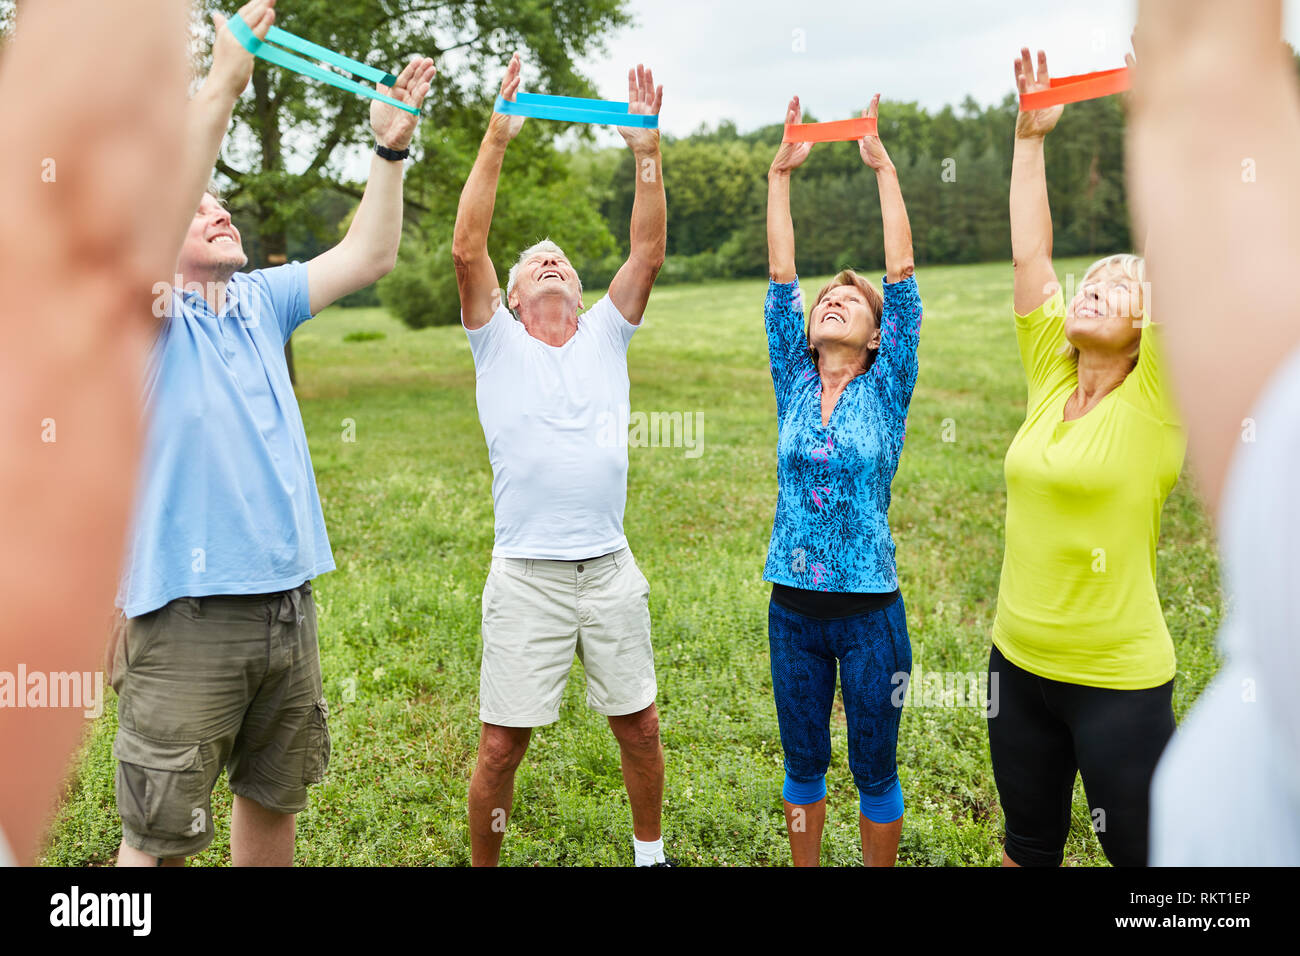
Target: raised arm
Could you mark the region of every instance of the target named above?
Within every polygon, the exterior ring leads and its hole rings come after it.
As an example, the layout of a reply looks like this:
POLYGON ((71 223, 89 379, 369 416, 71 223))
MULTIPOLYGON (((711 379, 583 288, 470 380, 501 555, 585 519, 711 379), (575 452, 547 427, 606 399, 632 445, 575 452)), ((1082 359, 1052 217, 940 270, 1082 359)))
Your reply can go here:
MULTIPOLYGON (((502 114, 494 111, 472 169, 461 194, 454 230, 452 250, 464 327, 473 331, 488 323, 500 304, 500 285, 488 252, 487 242, 494 209, 498 181, 507 146, 522 128, 524 117, 502 114)), ((520 85, 521 61, 516 53, 512 58, 500 88, 502 99, 513 101, 520 85)))
MULTIPOLYGON (((1053 236, 1044 162, 1044 138, 1055 126, 1063 111, 1063 105, 1019 113, 1016 125, 1010 191, 1010 219, 1014 280, 1014 307, 1017 314, 1025 315, 1040 307, 1050 296, 1058 284, 1051 260, 1053 236)), ((1038 71, 1035 75, 1029 50, 1022 47, 1021 56, 1015 62, 1015 74, 1018 91, 1022 94, 1046 89, 1050 86, 1045 52, 1038 52, 1038 71)))
POLYGON ((1231 5, 1142 1, 1139 22, 1141 46, 1128 133, 1128 182, 1137 235, 1148 228, 1154 241, 1148 259, 1150 280, 1158 291, 1157 316, 1165 316, 1166 349, 1200 487, 1216 512, 1230 460, 1242 441, 1243 423, 1279 364, 1300 346, 1300 317, 1287 279, 1300 259, 1300 181, 1294 173, 1300 160, 1300 106, 1293 60, 1282 40, 1282 4, 1277 0, 1261 0, 1246 13, 1231 5), (1232 313, 1230 328, 1223 324, 1225 307, 1232 313), (1207 132, 1206 117, 1214 117, 1212 133, 1207 132))
MULTIPOLYGON (((782 143, 770 166, 768 176, 767 229, 770 277, 774 281, 787 284, 796 278, 794 233, 789 201, 790 173, 806 160, 812 148, 812 143, 782 143)), ((787 125, 801 123, 802 114, 798 95, 794 96, 788 106, 785 121, 787 125)))
MULTIPOLYGON (((211 67, 200 88, 187 105, 181 142, 182 160, 177 168, 182 187, 167 207, 162 227, 177 257, 211 176, 230 123, 234 105, 252 77, 254 58, 239 42, 227 26, 227 17, 215 12, 212 16, 215 32, 211 67)), ((249 0, 237 12, 259 39, 264 39, 275 19, 275 0, 249 0)))
MULTIPOLYGON (((364 194, 343 241, 308 262, 309 309, 313 315, 337 300, 374 282, 391 271, 395 264, 402 231, 403 209, 402 181, 404 161, 388 160, 374 153, 364 194)), ((377 100, 371 104, 371 124, 377 144, 399 152, 410 146, 419 117, 377 100)), ((378 89, 393 98, 419 108, 428 92, 436 70, 432 59, 415 56, 403 70, 392 89, 378 84, 378 89)))
MULTIPOLYGON (((633 154, 637 179, 630 228, 630 256, 611 282, 608 293, 613 304, 629 323, 636 325, 640 323, 652 287, 666 254, 666 199, 662 176, 659 129, 618 127, 633 154)), ((655 88, 651 70, 640 65, 629 71, 629 114, 658 115, 662 102, 662 86, 655 88)))
MULTIPOLYGON (((878 134, 862 138, 860 142, 860 152, 864 163, 876 173, 882 215, 886 265, 886 277, 889 282, 898 282, 912 275, 914 271, 912 240, 909 221, 896 170, 878 134)), ((868 109, 862 113, 864 117, 877 118, 880 95, 875 94, 868 109)))
MULTIPOLYGON (((922 306, 915 281, 910 281, 914 273, 913 252, 910 225, 895 168, 878 134, 864 137, 859 143, 862 160, 876 175, 882 216, 886 266, 886 279, 880 323, 881 340, 877 358, 871 373, 884 382, 883 388, 891 412, 899 423, 905 421, 919 369, 917 354, 922 313, 922 306)), ((863 117, 878 117, 879 94, 875 94, 863 117)))

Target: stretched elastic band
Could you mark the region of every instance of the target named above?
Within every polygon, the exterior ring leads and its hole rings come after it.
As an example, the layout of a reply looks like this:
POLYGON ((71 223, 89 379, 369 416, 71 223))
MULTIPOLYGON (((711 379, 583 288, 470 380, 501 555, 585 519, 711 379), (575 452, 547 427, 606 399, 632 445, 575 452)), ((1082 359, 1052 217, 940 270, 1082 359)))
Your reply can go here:
POLYGON ((513 102, 500 97, 496 100, 495 111, 504 114, 581 123, 606 124, 629 127, 658 128, 658 114, 632 114, 628 112, 629 104, 624 102, 543 94, 520 93, 513 102))
MULTIPOLYGON (((384 102, 413 114, 420 115, 417 108, 295 55, 270 43, 271 31, 266 42, 257 37, 237 12, 226 21, 232 33, 244 48, 254 55, 278 66, 347 91, 384 102)), ((331 54, 328 61, 352 72, 367 76, 376 75, 375 82, 382 82, 391 87, 396 81, 396 77, 329 51, 280 30, 276 36, 292 38, 297 48, 305 51, 310 48, 331 54)))
POLYGON ((1066 77, 1056 77, 1050 78, 1050 89, 1023 94, 1020 98, 1020 111, 1043 109, 1058 105, 1099 98, 1127 91, 1131 86, 1127 67, 1066 77))
POLYGON ((824 775, 811 782, 802 782, 794 780, 787 773, 783 786, 783 798, 788 802, 794 805, 808 805, 818 802, 827 795, 824 775))
POLYGON ((784 143, 806 142, 810 143, 859 140, 868 135, 875 135, 877 131, 877 120, 873 117, 862 117, 847 120, 785 125, 784 143))
POLYGON ((265 42, 274 43, 287 49, 308 55, 317 60, 345 70, 358 79, 393 87, 397 80, 395 75, 352 59, 290 33, 273 25, 269 30, 265 42))

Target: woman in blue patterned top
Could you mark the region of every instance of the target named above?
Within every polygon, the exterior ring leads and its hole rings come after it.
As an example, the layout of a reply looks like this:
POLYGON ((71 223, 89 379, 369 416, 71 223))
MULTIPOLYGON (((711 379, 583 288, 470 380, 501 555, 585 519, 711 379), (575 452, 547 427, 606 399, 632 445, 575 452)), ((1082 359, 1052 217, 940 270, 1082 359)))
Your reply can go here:
MULTIPOLYGON (((916 378, 921 304, 914 277, 910 228, 895 169, 877 135, 859 141, 862 159, 876 174, 883 218, 886 270, 883 295, 851 269, 842 271, 818 293, 806 320, 795 268, 793 228, 789 207, 789 174, 807 158, 811 144, 782 144, 769 170, 768 223, 770 279, 765 316, 778 419, 778 501, 764 578, 773 584, 769 616, 771 665, 786 771, 783 796, 794 865, 818 865, 825 814, 825 775, 831 755, 829 726, 838 664, 848 730, 849 762, 860 796, 860 831, 865 865, 894 864, 904 811, 895 758, 900 714, 912 657, 887 517, 891 484, 903 445, 906 416, 916 378)), ((801 111, 797 96, 790 102, 786 123, 799 123, 801 111)), ((878 94, 864 116, 877 116, 878 94)))

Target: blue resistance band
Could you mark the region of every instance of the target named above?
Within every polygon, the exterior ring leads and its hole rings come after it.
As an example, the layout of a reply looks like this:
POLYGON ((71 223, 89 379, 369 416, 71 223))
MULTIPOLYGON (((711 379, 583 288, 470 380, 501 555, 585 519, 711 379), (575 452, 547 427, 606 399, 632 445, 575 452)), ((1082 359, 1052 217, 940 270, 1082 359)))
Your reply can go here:
POLYGON ((628 112, 629 103, 625 102, 520 92, 515 101, 508 101, 500 97, 496 100, 495 111, 503 114, 564 121, 646 128, 658 128, 658 114, 632 114, 628 112))
POLYGON ((276 65, 347 91, 384 102, 418 116, 420 110, 408 104, 383 94, 363 84, 335 73, 272 44, 277 43, 284 47, 305 53, 364 79, 391 87, 396 84, 396 76, 346 57, 272 26, 265 41, 258 38, 237 12, 228 19, 227 24, 236 38, 244 48, 254 55, 276 65))

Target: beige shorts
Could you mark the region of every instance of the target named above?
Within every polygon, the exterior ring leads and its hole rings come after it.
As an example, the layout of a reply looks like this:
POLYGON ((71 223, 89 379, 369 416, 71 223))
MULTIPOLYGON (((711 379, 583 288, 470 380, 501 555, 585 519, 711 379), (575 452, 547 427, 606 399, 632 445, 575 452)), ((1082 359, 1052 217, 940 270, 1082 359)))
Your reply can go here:
POLYGON ((652 704, 657 694, 648 603, 649 585, 627 547, 610 554, 583 561, 559 561, 494 557, 484 588, 482 606, 483 651, 480 678, 480 718, 486 723, 515 727, 543 726, 558 720, 562 694, 576 652, 586 672, 588 706, 607 717, 636 713, 652 704))

